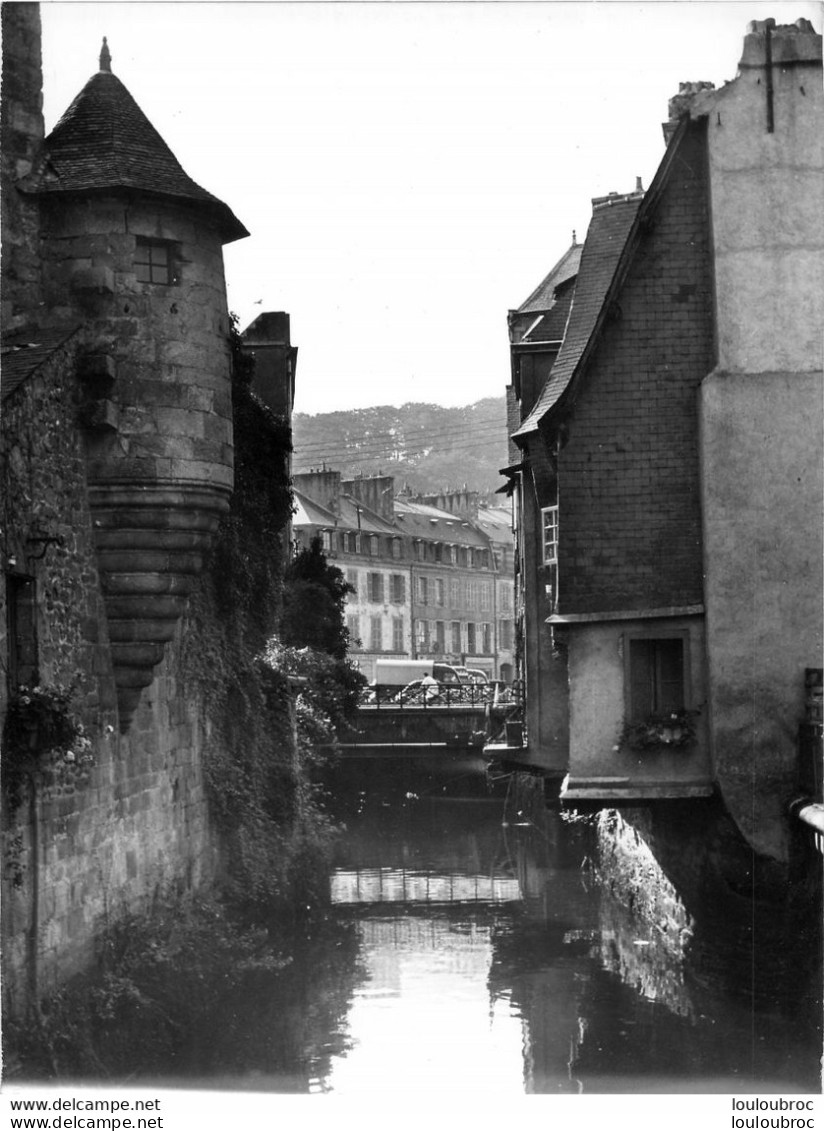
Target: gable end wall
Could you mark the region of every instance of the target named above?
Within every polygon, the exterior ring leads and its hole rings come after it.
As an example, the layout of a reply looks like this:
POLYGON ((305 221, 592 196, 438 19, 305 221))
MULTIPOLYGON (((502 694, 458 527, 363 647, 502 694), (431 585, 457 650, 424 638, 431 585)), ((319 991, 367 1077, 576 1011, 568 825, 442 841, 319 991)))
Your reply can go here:
POLYGON ((712 278, 710 269, 706 149, 703 124, 697 122, 684 137, 649 226, 642 235, 615 309, 576 394, 567 445, 560 454, 559 613, 599 612, 697 604, 703 600, 699 489, 697 389, 713 362, 712 278))

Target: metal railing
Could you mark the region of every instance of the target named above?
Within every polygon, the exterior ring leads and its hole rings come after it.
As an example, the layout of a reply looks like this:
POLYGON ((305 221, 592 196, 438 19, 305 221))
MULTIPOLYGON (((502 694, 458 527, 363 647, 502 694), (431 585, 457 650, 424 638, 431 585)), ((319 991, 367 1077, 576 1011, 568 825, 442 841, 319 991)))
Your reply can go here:
POLYGON ((483 708, 509 705, 520 706, 521 702, 520 688, 516 685, 505 685, 499 682, 480 684, 425 684, 421 681, 417 681, 402 688, 382 686, 366 688, 361 698, 361 706, 378 708, 383 707, 417 709, 433 709, 449 707, 468 707, 483 708))

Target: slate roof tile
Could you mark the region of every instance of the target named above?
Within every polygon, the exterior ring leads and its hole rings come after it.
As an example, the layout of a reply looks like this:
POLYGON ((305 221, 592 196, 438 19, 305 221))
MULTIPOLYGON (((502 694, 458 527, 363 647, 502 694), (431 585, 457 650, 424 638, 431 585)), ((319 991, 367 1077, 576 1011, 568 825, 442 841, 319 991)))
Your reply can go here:
POLYGON ((564 339, 548 380, 531 412, 514 435, 523 435, 535 430, 539 422, 558 400, 573 379, 579 363, 594 331, 643 196, 639 193, 613 199, 596 204, 582 253, 575 290, 564 339))
POLYGON ((101 70, 90 79, 73 101, 45 140, 46 163, 36 191, 46 193, 130 190, 168 197, 187 202, 211 213, 218 222, 226 243, 249 234, 225 204, 191 179, 121 81, 110 72, 101 70))
POLYGON ((516 313, 523 314, 533 312, 541 312, 550 309, 553 303, 555 290, 574 277, 578 273, 583 246, 577 243, 573 243, 538 286, 519 308, 516 313))
POLYGON ((394 505, 399 527, 406 534, 424 539, 462 545, 486 546, 486 541, 483 535, 470 520, 459 515, 424 504, 408 502, 395 497, 394 505))
POLYGON ((557 342, 563 339, 572 302, 575 286, 574 276, 555 290, 555 298, 553 306, 541 316, 539 320, 522 339, 523 343, 557 342))
POLYGON ((30 330, 16 333, 3 338, 0 354, 0 394, 4 400, 50 358, 80 327, 71 325, 41 330, 30 330))

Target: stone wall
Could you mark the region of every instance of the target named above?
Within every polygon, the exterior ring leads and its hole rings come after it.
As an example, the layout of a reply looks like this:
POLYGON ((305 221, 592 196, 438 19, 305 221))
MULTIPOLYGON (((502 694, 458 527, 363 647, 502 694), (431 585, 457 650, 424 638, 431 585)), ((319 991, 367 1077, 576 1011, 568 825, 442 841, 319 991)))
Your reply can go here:
POLYGON ((717 798, 659 803, 644 809, 606 810, 598 818, 599 870, 605 889, 604 907, 614 934, 604 936, 615 964, 632 984, 648 987, 678 1013, 707 1012, 706 1002, 718 994, 738 993, 741 1005, 761 1014, 765 1028, 771 1014, 794 1018, 799 1026, 817 1026, 821 1017, 821 875, 812 850, 798 839, 789 866, 754 854, 717 798), (621 936, 622 907, 630 911, 629 934, 621 936), (634 941, 640 938, 649 944, 638 949, 634 941))
POLYGON ((87 345, 80 369, 85 391, 89 485, 114 661, 121 729, 126 730, 143 688, 148 686, 182 615, 221 515, 226 511, 233 478, 232 422, 229 374, 228 317, 220 235, 213 225, 184 204, 134 200, 124 194, 81 200, 48 197, 43 205, 44 296, 51 319, 83 319, 87 345), (139 239, 155 240, 170 259, 169 281, 149 282, 139 279, 136 262, 139 239))
POLYGON ((0 196, 2 215, 2 323, 5 333, 27 322, 40 301, 39 212, 36 203, 17 189, 16 183, 32 174, 44 135, 42 108, 42 75, 39 4, 22 2, 2 4, 2 30, 3 52, 0 149, 0 160, 4 190, 0 196))
POLYGON ((93 480, 112 478, 206 480, 227 493, 232 487, 231 415, 229 381, 228 318, 221 243, 216 231, 182 207, 154 201, 149 204, 114 197, 82 202, 48 199, 44 206, 42 253, 45 265, 45 300, 52 320, 84 320, 89 351, 111 358, 113 365, 108 393, 115 411, 111 429, 102 432, 90 446, 90 475, 93 480), (174 248, 176 280, 173 285, 154 285, 137 280, 135 262, 137 237, 165 240, 174 248))
MULTIPOLYGON (((99 931, 125 913, 140 911, 162 892, 194 890, 212 881, 216 866, 216 850, 210 826, 201 764, 202 716, 196 695, 182 684, 177 659, 184 631, 181 626, 126 735, 118 734, 115 689, 103 599, 95 556, 93 520, 88 501, 82 434, 73 426, 83 394, 74 372, 83 337, 77 333, 4 402, 3 505, 4 565, 12 558, 16 569, 35 577, 38 591, 37 626, 41 683, 75 684, 75 707, 91 741, 94 760, 88 781, 38 785, 39 851, 35 854, 32 814, 28 801, 13 809, 4 797, 3 832, 3 954, 5 1007, 13 1013, 24 1008, 35 970, 40 993, 44 993, 91 961, 99 931), (40 558, 40 544, 26 543, 31 531, 62 537, 64 545, 50 545, 40 558), (33 906, 36 871, 41 898, 33 906)), ((5 707, 6 679, 1 678, 0 709, 5 707)), ((0 624, 6 626, 6 608, 0 608, 0 624)))

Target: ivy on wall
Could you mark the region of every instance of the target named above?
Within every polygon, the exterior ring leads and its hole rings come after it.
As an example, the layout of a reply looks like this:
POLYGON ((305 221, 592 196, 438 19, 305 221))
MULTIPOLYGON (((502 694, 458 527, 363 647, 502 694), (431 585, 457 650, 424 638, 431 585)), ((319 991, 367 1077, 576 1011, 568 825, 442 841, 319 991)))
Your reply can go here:
MULTIPOLYGON (((285 603, 295 610, 294 571, 288 564, 289 549, 285 534, 292 507, 287 458, 291 441, 290 427, 257 399, 251 389, 253 362, 241 352, 236 327, 232 333, 235 487, 230 510, 221 526, 215 548, 192 605, 182 664, 184 679, 195 686, 205 709, 204 746, 205 773, 212 813, 222 838, 225 893, 252 920, 301 916, 326 898, 326 858, 334 830, 323 808, 317 770, 334 750, 336 733, 353 711, 360 679, 346 659, 342 607, 330 635, 344 645, 330 652, 324 639, 302 640, 298 621, 292 616, 287 644, 279 636, 285 603)), ((315 581, 331 583, 326 560, 317 565, 315 581)))

